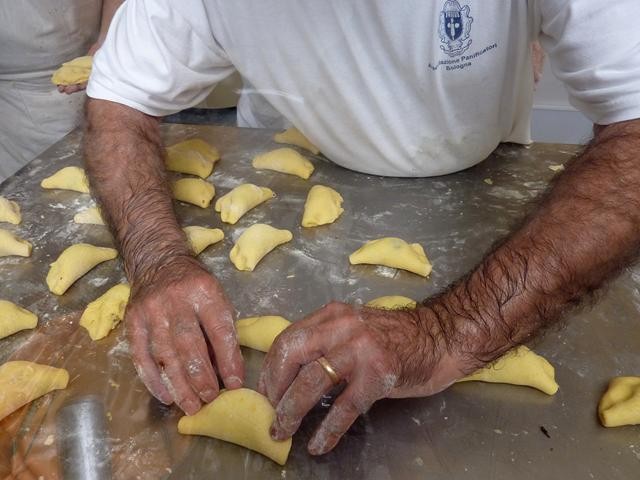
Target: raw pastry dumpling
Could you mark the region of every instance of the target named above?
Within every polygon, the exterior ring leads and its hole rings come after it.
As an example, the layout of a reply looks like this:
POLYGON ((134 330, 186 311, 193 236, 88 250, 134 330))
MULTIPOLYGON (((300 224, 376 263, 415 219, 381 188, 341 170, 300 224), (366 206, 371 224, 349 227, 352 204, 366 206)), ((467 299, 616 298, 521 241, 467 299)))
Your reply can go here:
POLYGON ((283 144, 289 144, 297 146, 307 150, 311 152, 312 154, 317 155, 320 153, 319 149, 314 145, 295 127, 292 127, 284 131, 275 135, 274 138, 275 142, 283 144))
POLYGON ((384 296, 372 300, 365 304, 365 306, 374 308, 395 310, 393 309, 403 309, 407 308, 412 309, 416 308, 417 302, 407 297, 401 296, 384 296))
POLYGON ((222 221, 230 224, 234 224, 247 212, 262 203, 276 196, 271 189, 264 187, 260 187, 253 184, 244 184, 237 187, 217 200, 215 204, 215 210, 221 214, 222 221))
POLYGON ((219 396, 192 416, 183 416, 178 423, 178 430, 180 434, 204 435, 242 446, 262 454, 283 466, 288 457, 292 442, 291 438, 283 441, 276 441, 272 439, 269 433, 271 425, 275 419, 275 411, 268 399, 257 392, 246 388, 222 391, 219 396))
POLYGON ((598 413, 603 426, 608 427, 614 427, 626 425, 640 425, 640 377, 634 376, 627 376, 625 377, 617 377, 611 380, 607 390, 599 402, 598 413))
POLYGON ((175 199, 204 208, 208 207, 215 194, 215 189, 213 185, 199 178, 182 178, 173 183, 173 194, 175 199))
POLYGON ((35 328, 37 324, 38 320, 37 316, 31 312, 11 302, 4 300, 0 300, 0 339, 4 338, 22 330, 35 328))
POLYGON ((32 247, 31 243, 18 237, 6 230, 0 228, 0 257, 11 256, 17 256, 28 257, 31 255, 32 247))
POLYGON ((549 395, 554 395, 559 387, 555 380, 555 368, 545 359, 523 345, 508 352, 493 363, 462 379, 457 382, 478 381, 527 386, 537 389, 549 395))
POLYGON ((21 214, 19 205, 15 202, 7 199, 4 197, 0 196, 0 222, 7 222, 12 224, 17 225, 21 223, 21 214))
POLYGON ((293 237, 291 232, 287 230, 280 230, 265 224, 255 224, 245 230, 240 236, 230 253, 230 258, 233 263, 239 270, 252 271, 262 258, 276 247, 291 240, 293 237))
POLYGON ((128 284, 118 284, 110 289, 101 296, 88 305, 82 315, 79 324, 87 330, 92 340, 98 340, 105 337, 122 321, 129 298, 130 294, 130 288, 128 284))
POLYGON ((224 238, 224 234, 222 230, 218 229, 214 229, 198 226, 189 226, 183 228, 189 242, 196 256, 209 246, 218 242, 224 238))
POLYGON ((343 202, 342 196, 332 188, 321 185, 315 185, 310 189, 305 205, 302 223, 302 227, 314 227, 332 223, 342 214, 344 210, 341 206, 343 202))
POLYGON ((81 224, 86 224, 105 225, 104 220, 98 207, 91 207, 76 214, 73 219, 74 223, 81 224))
POLYGON ((264 352, 268 351, 276 337, 292 323, 280 316, 260 316, 241 319, 235 322, 238 341, 240 345, 264 352))
POLYGON ((304 179, 308 179, 314 171, 314 167, 311 162, 295 150, 288 148, 281 148, 256 156, 253 160, 253 166, 257 169, 266 169, 298 176, 304 179))
POLYGON ((52 83, 58 85, 70 85, 86 83, 90 76, 92 68, 92 56, 82 56, 65 63, 53 73, 51 80, 52 83))
POLYGON ((64 250, 55 262, 52 263, 46 279, 47 284, 51 292, 58 295, 64 294, 69 287, 77 280, 88 272, 97 265, 102 262, 116 258, 118 254, 116 250, 112 248, 99 247, 83 243, 79 243, 71 246, 64 250))
POLYGON ((41 186, 46 189, 56 189, 69 190, 84 193, 89 193, 89 183, 85 173, 84 169, 74 166, 65 167, 55 173, 51 176, 42 180, 41 186))
POLYGON ((63 389, 68 385, 69 376, 66 370, 26 361, 11 361, 0 365, 0 409, 0 420, 24 405, 54 390, 63 389))
POLYGON ((220 158, 218 150, 201 139, 195 138, 178 143, 167 148, 166 166, 168 170, 189 174, 196 175, 204 179, 208 177, 212 172, 215 164, 220 158))
POLYGON ((421 245, 416 243, 410 244, 401 239, 392 237, 387 237, 368 242, 354 253, 350 255, 349 259, 351 264, 366 264, 381 265, 406 270, 415 273, 424 277, 428 276, 431 271, 432 267, 421 245))

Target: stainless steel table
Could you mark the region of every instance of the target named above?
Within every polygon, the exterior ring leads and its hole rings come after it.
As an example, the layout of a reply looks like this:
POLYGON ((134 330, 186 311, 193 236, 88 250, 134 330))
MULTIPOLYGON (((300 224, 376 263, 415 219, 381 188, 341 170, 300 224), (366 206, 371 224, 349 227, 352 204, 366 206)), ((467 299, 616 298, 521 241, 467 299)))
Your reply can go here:
MULTIPOLYGON (((49 265, 66 246, 79 241, 111 246, 113 240, 105 227, 72 224, 74 214, 91 204, 90 196, 63 191, 43 191, 38 182, 64 165, 80 165, 80 133, 74 132, 0 186, 0 193, 21 203, 24 221, 18 228, 4 225, 34 243, 33 257, 0 259, 0 296, 39 313, 39 328, 0 341, 0 362, 17 357, 68 368, 72 379, 68 388, 37 401, 0 423, 0 463, 12 461, 15 469, 28 468, 36 477, 57 478, 67 436, 61 410, 70 403, 89 398, 98 402, 108 432, 100 441, 111 454, 109 468, 115 478, 131 478, 478 479, 631 479, 640 477, 640 427, 605 429, 597 423, 596 405, 611 376, 640 374, 639 275, 631 270, 610 285, 595 308, 572 314, 564 327, 551 330, 534 348, 554 364, 561 391, 552 398, 530 388, 476 383, 461 384, 430 398, 378 402, 348 433, 334 452, 319 458, 309 457, 304 446, 332 400, 328 398, 312 412, 295 436, 289 462, 282 468, 254 452, 209 438, 183 437, 176 432, 178 409, 161 406, 149 396, 132 369, 121 325, 107 339, 94 343, 77 323, 83 307, 125 276, 117 260, 100 265, 59 298, 48 293, 44 281, 49 265)), ((419 299, 439 291, 473 266, 494 241, 508 232, 555 174, 547 167, 567 161, 577 150, 563 145, 502 146, 483 164, 455 175, 426 179, 377 178, 348 171, 315 157, 316 171, 309 181, 251 168, 251 157, 276 146, 269 131, 165 124, 163 131, 167 144, 196 135, 216 145, 223 155, 211 178, 219 196, 243 181, 272 187, 278 197, 252 211, 235 226, 223 225, 215 211, 177 203, 176 208, 183 225, 221 226, 226 240, 206 250, 199 258, 222 280, 241 316, 279 314, 294 320, 332 300, 364 302, 381 295, 400 294, 419 299), (350 266, 346 257, 365 241, 382 236, 397 236, 423 245, 435 267, 429 279, 383 267, 350 266), (267 256, 253 273, 236 271, 228 259, 229 250, 243 229, 257 221, 292 230, 295 239, 267 256), (315 183, 331 185, 345 197, 345 213, 334 225, 304 230, 299 225, 307 190, 315 183)), ((244 349, 250 388, 254 386, 264 354, 244 349)), ((0 466, 0 479, 9 468, 0 466)))

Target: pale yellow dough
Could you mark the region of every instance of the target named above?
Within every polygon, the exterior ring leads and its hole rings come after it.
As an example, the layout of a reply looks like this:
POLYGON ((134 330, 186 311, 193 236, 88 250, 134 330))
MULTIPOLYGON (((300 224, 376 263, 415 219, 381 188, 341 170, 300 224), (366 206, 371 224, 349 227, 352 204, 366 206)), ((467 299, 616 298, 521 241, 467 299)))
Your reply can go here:
POLYGON ((279 133, 274 136, 274 141, 281 144, 289 144, 297 146, 302 148, 310 152, 315 155, 319 155, 320 151, 314 144, 312 144, 296 127, 292 127, 280 133, 279 133))
POLYGON ((220 393, 218 397, 195 414, 191 416, 183 416, 178 423, 178 430, 180 434, 204 435, 239 445, 262 454, 281 465, 285 464, 291 448, 292 440, 276 441, 272 439, 269 433, 271 425, 275 419, 275 411, 268 399, 257 392, 246 388, 242 388, 234 390, 226 390, 220 393))
POLYGON ((213 185, 199 178, 182 178, 173 183, 173 194, 175 199, 204 208, 208 207, 215 194, 215 189, 213 185))
POLYGON ((168 170, 189 174, 196 175, 204 179, 208 177, 212 172, 216 162, 221 158, 217 149, 201 139, 195 138, 178 143, 167 148, 166 166, 168 170))
POLYGON ((265 224, 254 224, 242 233, 230 253, 230 259, 237 269, 247 271, 253 271, 255 267, 265 255, 278 246, 291 240, 293 236, 291 232, 287 230, 280 230, 265 224))
POLYGON ((79 243, 71 246, 64 250, 55 262, 52 263, 46 279, 47 284, 51 292, 57 295, 62 295, 77 280, 88 272, 93 268, 102 262, 116 258, 118 254, 116 250, 112 248, 99 247, 83 243, 79 243))
POLYGON ((0 339, 4 338, 22 330, 35 328, 37 324, 38 320, 37 316, 31 312, 11 302, 4 300, 0 300, 0 339))
POLYGON ((401 296, 384 296, 372 300, 365 304, 365 306, 374 308, 394 310, 397 309, 403 309, 407 308, 412 309, 416 308, 417 302, 407 297, 401 296))
POLYGON ((4 418, 19 408, 52 391, 66 388, 69 380, 69 376, 66 370, 26 361, 11 361, 0 365, 0 420, 4 418))
POLYGON ((15 202, 7 199, 4 197, 0 196, 0 222, 7 222, 12 224, 17 225, 21 223, 21 214, 19 205, 15 202))
POLYGON ((71 166, 69 167, 64 167, 51 176, 41 181, 41 186, 46 189, 56 189, 69 190, 84 193, 89 193, 89 183, 84 170, 79 167, 71 166))
POLYGON ((480 381, 494 383, 502 383, 515 385, 528 386, 539 390, 549 395, 554 395, 559 387, 555 380, 555 369, 548 361, 525 346, 520 346, 508 352, 492 364, 458 381, 458 382, 473 381, 480 381))
POLYGON ((31 255, 32 247, 31 243, 16 236, 12 233, 4 229, 0 229, 0 257, 13 256, 29 257, 31 255))
POLYGON ((270 189, 265 187, 260 187, 253 184, 244 184, 237 187, 217 200, 215 204, 215 210, 221 214, 221 218, 224 223, 235 224, 242 216, 250 210, 275 196, 274 192, 270 189))
POLYGON ((219 242, 224 238, 224 234, 222 230, 218 229, 214 229, 198 226, 189 226, 183 228, 192 249, 196 255, 200 254, 205 249, 209 246, 219 242))
POLYGON ((310 190, 308 194, 301 223, 303 227, 313 227, 333 223, 345 210, 342 208, 343 198, 337 191, 329 187, 321 185, 315 185, 310 190))
POLYGON ((288 148, 281 148, 256 156, 253 160, 253 166, 257 169, 266 169, 298 176, 304 179, 308 179, 314 171, 314 167, 311 162, 295 150, 288 148))
POLYGON ((74 223, 79 224, 86 224, 105 225, 105 222, 98 207, 91 207, 76 214, 73 219, 74 223))
POLYGON ((122 321, 129 298, 130 294, 130 288, 128 284, 117 284, 88 305, 82 315, 79 324, 87 330, 92 340, 96 341, 105 337, 122 321))
POLYGON ((415 273, 424 277, 428 276, 432 269, 432 267, 421 245, 416 243, 410 244, 401 239, 392 237, 387 237, 368 242, 354 253, 350 255, 349 259, 351 264, 366 264, 381 265, 406 270, 415 273))
POLYGON ((58 85, 70 85, 86 83, 90 76, 92 68, 92 56, 82 56, 65 63, 53 73, 51 80, 52 83, 58 85))
POLYGON ((238 341, 240 345, 264 352, 268 352, 273 342, 278 335, 292 323, 280 316, 262 316, 260 317, 253 317, 241 319, 235 322, 238 341))
POLYGON ((634 376, 614 377, 610 382, 607 390, 599 402, 598 413, 603 426, 608 427, 615 427, 627 425, 640 425, 640 377, 634 376))

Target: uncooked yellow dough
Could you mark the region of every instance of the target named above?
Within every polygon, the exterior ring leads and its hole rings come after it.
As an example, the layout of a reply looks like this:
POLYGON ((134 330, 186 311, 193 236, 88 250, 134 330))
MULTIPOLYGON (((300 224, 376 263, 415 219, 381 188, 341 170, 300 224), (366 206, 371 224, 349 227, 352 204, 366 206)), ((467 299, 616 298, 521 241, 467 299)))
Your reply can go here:
POLYGON ((31 255, 32 247, 31 243, 16 236, 12 233, 4 229, 0 229, 0 257, 11 256, 17 256, 28 257, 31 255))
POLYGON ((116 258, 118 254, 116 250, 112 248, 99 247, 83 243, 79 243, 71 246, 64 250, 55 262, 52 263, 46 279, 47 284, 51 292, 58 295, 64 294, 69 287, 77 280, 88 272, 97 265, 102 262, 116 258))
POLYGON ((412 309, 416 308, 417 302, 407 297, 401 296, 384 296, 372 300, 365 304, 365 306, 373 308, 394 310, 397 309, 403 309, 407 308, 412 309))
POLYGON ((130 288, 128 284, 117 284, 87 306, 81 317, 79 324, 87 330, 92 340, 96 341, 105 337, 122 321, 129 298, 130 294, 130 288))
POLYGON ((21 223, 21 214, 19 205, 15 202, 7 199, 4 197, 0 196, 0 222, 7 222, 12 224, 17 225, 21 223))
POLYGON ((262 203, 276 196, 271 189, 264 187, 260 187, 253 184, 244 184, 237 187, 217 200, 215 204, 215 210, 221 214, 221 218, 224 223, 235 224, 245 213, 262 203))
POLYGON ((207 247, 220 241, 224 238, 224 234, 222 230, 218 229, 214 229, 198 226, 189 226, 183 228, 192 249, 196 255, 200 254, 207 247))
POLYGON ((291 448, 292 440, 276 441, 272 439, 269 433, 271 425, 275 419, 275 411, 268 399, 257 392, 246 388, 222 391, 217 398, 205 406, 193 416, 183 416, 178 423, 178 433, 193 435, 204 435, 242 446, 262 454, 281 465, 285 464, 291 448))
POLYGON ((51 176, 42 180, 41 185, 44 189, 55 189, 70 190, 82 193, 89 193, 89 183, 85 173, 84 169, 74 166, 69 166, 61 169, 51 176))
POLYGON ((287 230, 280 230, 265 224, 254 224, 242 233, 230 253, 230 258, 237 269, 247 271, 252 271, 262 258, 279 245, 290 241, 293 237, 291 232, 287 230))
POLYGON ((634 376, 627 376, 625 377, 617 377, 611 380, 607 390, 600 401, 598 408, 598 413, 603 426, 608 427, 614 427, 626 425, 636 425, 640 424, 640 377, 634 376))
POLYGON ((98 207, 91 207, 76 214, 73 219, 74 223, 79 224, 86 224, 105 225, 104 220, 98 207))
POLYGON ((554 395, 559 387, 555 380, 555 371, 553 366, 545 359, 523 345, 508 352, 495 362, 460 380, 457 382, 474 381, 480 381, 494 383, 502 383, 533 387, 549 395, 554 395))
POLYGON ((311 162, 295 150, 288 148, 281 148, 256 156, 253 160, 253 166, 257 169, 266 169, 298 176, 304 179, 308 179, 314 171, 314 167, 311 162))
POLYGON ((278 335, 292 323, 280 316, 262 316, 260 317, 253 317, 241 319, 235 323, 238 341, 240 345, 264 352, 268 352, 273 342, 278 335))
POLYGON ((297 146, 307 150, 313 154, 318 155, 321 151, 313 144, 295 127, 291 127, 283 132, 279 133, 274 136, 274 141, 278 143, 285 144, 289 144, 297 146))
POLYGON ((332 223, 342 214, 344 210, 341 206, 343 202, 342 196, 332 188, 321 185, 315 185, 310 190, 305 205, 302 223, 302 227, 314 227, 332 223))
POLYGON ((24 405, 54 390, 63 389, 68 385, 69 376, 66 370, 26 361, 10 361, 0 366, 0 412, 0 420, 24 405))
POLYGON ((51 80, 53 84, 60 85, 70 85, 86 83, 90 76, 92 68, 92 56, 82 56, 65 63, 53 73, 51 80))
POLYGON ((175 199, 204 208, 208 207, 215 194, 215 189, 213 185, 199 178, 184 178, 176 181, 173 185, 173 194, 175 199))
POLYGON ((17 332, 22 330, 35 328, 37 324, 38 320, 37 316, 31 312, 11 302, 4 300, 0 300, 0 339, 4 338, 17 332))
POLYGON ((366 264, 381 265, 406 270, 415 273, 424 277, 428 276, 431 271, 432 267, 421 245, 416 243, 410 244, 401 239, 393 237, 387 237, 368 242, 354 253, 350 255, 349 259, 351 264, 366 264))
POLYGON ((168 170, 189 174, 196 175, 204 179, 208 177, 212 172, 215 164, 220 158, 218 150, 201 139, 195 138, 178 143, 167 148, 166 166, 168 170))

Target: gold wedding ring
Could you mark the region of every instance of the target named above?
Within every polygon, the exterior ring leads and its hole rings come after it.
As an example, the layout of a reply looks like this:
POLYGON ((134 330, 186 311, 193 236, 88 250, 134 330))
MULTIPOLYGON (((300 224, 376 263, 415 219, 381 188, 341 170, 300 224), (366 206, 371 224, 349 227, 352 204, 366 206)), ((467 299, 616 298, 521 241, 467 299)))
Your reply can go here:
POLYGON ((334 368, 331 365, 325 357, 319 357, 316 361, 323 369, 327 374, 331 380, 334 385, 340 384, 340 379, 334 368))

